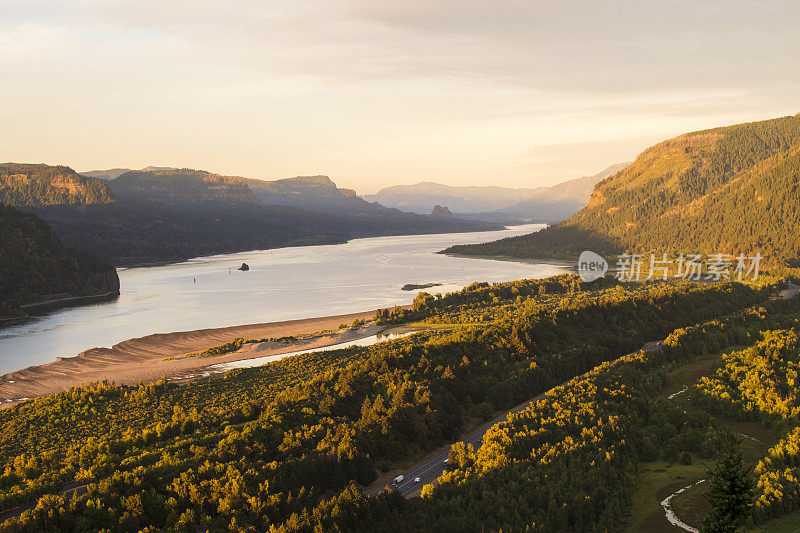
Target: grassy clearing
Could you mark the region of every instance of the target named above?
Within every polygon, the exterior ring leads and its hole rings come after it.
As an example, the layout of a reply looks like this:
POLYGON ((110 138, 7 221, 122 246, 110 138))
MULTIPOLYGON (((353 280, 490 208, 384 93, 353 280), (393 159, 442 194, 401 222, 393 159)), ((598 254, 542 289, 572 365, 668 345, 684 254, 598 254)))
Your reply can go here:
MULTIPOLYGON (((713 375, 714 370, 714 366, 721 361, 721 354, 714 354, 680 366, 671 370, 668 374, 668 383, 657 397, 662 398, 667 398, 671 395, 678 392, 685 387, 690 387, 696 383, 701 377, 713 375)), ((683 401, 690 391, 688 391, 675 397, 674 399, 683 401)))
MULTIPOLYGON (((660 532, 683 531, 667 522, 660 502, 675 491, 706 477, 706 469, 713 461, 702 461, 695 457, 692 465, 672 464, 661 461, 641 464, 637 487, 632 497, 632 511, 621 530, 633 532, 644 531, 660 532)), ((668 383, 658 396, 664 399, 686 387, 686 391, 674 397, 672 402, 688 404, 692 399, 692 387, 701 377, 713 375, 716 365, 721 359, 720 352, 672 369, 668 374, 668 383)), ((743 439, 742 446, 745 461, 752 465, 763 457, 766 450, 780 438, 780 431, 754 422, 742 422, 713 416, 714 426, 723 426, 738 434, 753 437, 743 439)), ((672 500, 672 507, 678 517, 688 524, 698 527, 708 510, 708 505, 703 496, 708 486, 701 484, 686 491, 672 500)))
POLYGON ((746 529, 747 532, 756 533, 795 533, 800 531, 800 511, 796 511, 783 517, 768 521, 754 528, 750 528, 746 529))
POLYGON ((681 531, 681 529, 671 525, 666 519, 660 502, 676 490, 705 477, 705 467, 697 462, 691 465, 671 464, 661 461, 641 464, 637 488, 632 498, 631 515, 626 519, 622 529, 631 533, 645 531, 655 533, 681 531))

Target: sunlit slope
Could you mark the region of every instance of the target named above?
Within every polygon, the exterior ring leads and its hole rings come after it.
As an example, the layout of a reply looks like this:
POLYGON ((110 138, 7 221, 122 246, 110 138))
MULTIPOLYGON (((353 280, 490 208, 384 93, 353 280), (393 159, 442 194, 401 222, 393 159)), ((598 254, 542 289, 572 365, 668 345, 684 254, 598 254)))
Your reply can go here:
POLYGON ((563 223, 537 233, 480 245, 452 247, 448 252, 472 255, 502 255, 518 257, 574 257, 584 249, 610 253, 626 250, 667 252, 732 253, 762 253, 770 262, 796 261, 800 255, 800 197, 797 190, 800 173, 800 115, 688 133, 655 145, 642 152, 630 166, 599 183, 595 188, 588 206, 563 223))

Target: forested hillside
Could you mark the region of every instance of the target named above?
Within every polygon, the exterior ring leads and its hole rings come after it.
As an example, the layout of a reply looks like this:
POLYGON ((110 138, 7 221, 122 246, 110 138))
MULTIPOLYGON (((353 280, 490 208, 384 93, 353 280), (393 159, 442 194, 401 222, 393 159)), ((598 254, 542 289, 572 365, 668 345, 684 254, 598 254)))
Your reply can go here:
POLYGON ((241 178, 230 177, 191 169, 170 169, 169 170, 129 171, 106 183, 120 200, 139 202, 153 202, 174 207, 203 207, 209 209, 254 205, 259 205, 260 201, 241 178))
POLYGON ((130 265, 184 260, 196 256, 289 246, 341 243, 353 238, 374 236, 454 232, 499 229, 503 226, 484 222, 440 219, 400 212, 368 203, 337 187, 329 180, 284 180, 266 186, 272 196, 285 198, 279 205, 266 205, 247 184, 257 181, 189 169, 157 168, 126 172, 106 182, 77 175, 69 168, 43 165, 5 164, 0 170, 0 193, 3 203, 31 211, 47 221, 65 245, 93 254, 117 265, 130 265))
POLYGON ((34 215, 0 205, 0 293, 0 318, 21 314, 21 305, 57 298, 103 294, 119 290, 119 281, 114 268, 92 256, 68 250, 60 243, 46 223, 34 215))
POLYGON ((264 204, 289 206, 312 211, 341 216, 357 216, 386 214, 389 210, 382 206, 374 203, 370 203, 357 196, 354 190, 339 188, 328 176, 301 176, 271 181, 252 179, 247 179, 246 183, 261 200, 264 204))
MULTIPOLYGON (((544 510, 538 507, 493 507, 487 496, 482 505, 462 506, 468 497, 443 489, 415 502, 405 502, 396 492, 367 497, 362 490, 382 472, 454 440, 477 413, 508 408, 653 339, 663 338, 676 328, 708 320, 765 300, 770 290, 731 284, 656 283, 643 286, 582 286, 574 276, 540 282, 518 282, 473 288, 416 305, 418 315, 449 321, 439 311, 448 310, 451 326, 380 344, 296 356, 262 367, 233 371, 221 377, 180 386, 159 383, 130 388, 98 384, 27 402, 0 412, 4 432, 0 437, 0 509, 39 502, 3 526, 12 531, 111 529, 125 532, 150 529, 183 530, 329 531, 334 530, 459 530, 483 522, 490 527, 523 527, 544 510), (71 499, 59 491, 77 484, 87 492, 71 499)), ((603 446, 599 452, 593 439, 585 455, 555 459, 531 474, 556 501, 555 524, 582 524, 578 529, 597 530, 617 522, 627 500, 619 495, 634 483, 635 466, 629 457, 636 445, 618 445, 621 455, 599 464, 582 462, 607 452, 606 444, 629 430, 616 427, 639 420, 626 418, 640 412, 655 381, 645 375, 635 379, 603 377, 604 397, 586 396, 577 420, 604 425, 595 434, 603 446), (575 471, 583 479, 566 490, 564 473, 575 471), (624 468, 616 480, 609 467, 619 462, 624 468), (614 392, 620 382, 632 389, 614 392)), ((560 443, 566 430, 559 420, 572 414, 557 412, 541 439, 560 443)), ((529 494, 509 484, 506 489, 521 497, 529 494)), ((685 431, 703 427, 700 418, 685 431)), ((648 423, 655 429, 661 423, 654 418, 648 423)), ((531 449, 527 440, 519 449, 531 449)))
POLYGON ((798 189, 800 174, 800 115, 719 128, 685 134, 646 149, 627 169, 597 184, 588 206, 565 222, 534 234, 479 245, 452 247, 446 252, 470 255, 499 255, 515 257, 549 257, 574 258, 584 249, 613 255, 622 251, 713 254, 717 253, 753 255, 759 251, 769 263, 796 263, 800 257, 800 195, 798 189))
POLYGON ((0 167, 0 203, 7 205, 30 207, 70 204, 82 205, 114 203, 114 197, 107 185, 100 181, 78 175, 75 171, 65 166, 53 166, 36 164, 2 163, 0 167))

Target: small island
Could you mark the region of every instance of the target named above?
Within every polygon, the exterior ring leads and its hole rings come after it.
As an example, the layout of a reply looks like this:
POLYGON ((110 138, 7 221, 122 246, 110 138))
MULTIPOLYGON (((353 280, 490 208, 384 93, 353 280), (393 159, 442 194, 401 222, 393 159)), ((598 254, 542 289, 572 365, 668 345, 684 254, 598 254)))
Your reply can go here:
POLYGON ((401 290, 408 291, 428 288, 442 285, 442 283, 433 282, 431 283, 417 284, 413 284, 409 283, 401 287, 401 290))

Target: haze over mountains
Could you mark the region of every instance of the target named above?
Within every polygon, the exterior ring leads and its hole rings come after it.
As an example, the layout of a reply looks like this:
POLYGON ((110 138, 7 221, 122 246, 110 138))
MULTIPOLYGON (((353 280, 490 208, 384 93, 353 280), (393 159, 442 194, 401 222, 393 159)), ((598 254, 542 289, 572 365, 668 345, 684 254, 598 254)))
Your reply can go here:
MULTIPOLYGON (((31 233, 32 249, 53 249, 37 256, 68 266, 62 282, 32 283, 22 292, 4 288, 16 303, 6 305, 5 313, 61 287, 74 296, 113 286, 108 280, 93 282, 85 273, 107 271, 106 261, 119 265, 179 260, 200 255, 285 246, 344 242, 351 238, 378 235, 484 230, 501 227, 483 220, 554 220, 580 208, 589 188, 595 184, 590 203, 566 221, 533 234, 480 245, 454 247, 446 251, 468 255, 571 259, 587 248, 607 255, 624 252, 763 254, 766 262, 796 264, 800 259, 800 190, 800 115, 787 117, 688 133, 647 148, 632 164, 615 165, 595 175, 540 189, 462 188, 431 185, 390 188, 373 197, 408 207, 416 202, 426 215, 405 212, 360 198, 353 190, 340 188, 327 176, 308 176, 268 181, 220 175, 200 170, 156 167, 135 171, 116 169, 78 174, 66 166, 6 163, 0 165, 0 200, 4 205, 29 211, 45 220, 63 245, 43 230, 42 223, 6 208, 4 218, 17 224, 5 229, 8 241, 19 243, 6 250, 23 249, 26 227, 31 233), (508 206, 482 212, 478 209, 512 202, 508 206), (458 214, 459 207, 473 212, 458 214)), ((33 267, 18 261, 4 277, 6 281, 33 267)))
MULTIPOLYGON (((237 177, 229 177, 226 187, 230 189, 236 183, 244 183, 263 204, 287 206, 333 215, 357 216, 374 215, 388 208, 407 213, 430 215, 436 205, 448 208, 455 218, 503 223, 540 222, 555 223, 569 217, 587 204, 594 186, 599 181, 625 168, 629 163, 614 164, 597 174, 569 180, 552 186, 532 188, 514 188, 495 186, 452 186, 431 182, 387 187, 372 195, 359 195, 353 189, 339 188, 328 176, 320 175, 268 180, 237 177)), ((138 176, 137 180, 144 180, 147 174, 153 175, 149 187, 154 187, 158 176, 169 176, 174 179, 183 172, 183 181, 189 179, 185 169, 149 166, 139 171, 120 168, 81 172, 82 176, 97 178, 109 181, 119 194, 125 194, 129 186, 125 185, 132 175, 138 176)), ((217 176, 203 171, 191 171, 202 173, 207 176, 217 176)), ((153 194, 158 196, 156 189, 152 189, 153 194)))
POLYGON ((586 205, 596 183, 626 167, 629 163, 621 163, 612 166, 595 175, 569 180, 553 186, 534 188, 509 188, 493 186, 479 187, 456 187, 430 182, 424 182, 413 185, 402 185, 385 188, 373 195, 364 195, 365 199, 406 211, 421 213, 430 213, 435 205, 447 206, 456 217, 504 222, 557 222, 569 217, 586 205))
POLYGON ((613 255, 626 250, 638 252, 724 254, 762 254, 767 262, 796 264, 800 258, 800 184, 800 119, 797 115, 688 133, 655 145, 642 152, 631 165, 597 185, 587 207, 563 223, 532 234, 480 245, 452 247, 448 252, 471 255, 497 255, 513 257, 551 257, 574 258, 585 249, 613 255))
POLYGON ((572 215, 587 205, 595 185, 604 179, 617 173, 627 167, 631 163, 620 163, 611 166, 594 175, 574 179, 548 187, 543 187, 535 190, 530 196, 511 206, 500 209, 491 214, 487 213, 485 218, 494 218, 488 215, 506 216, 522 219, 531 219, 544 222, 555 222, 560 221, 572 215))
POLYGON ((499 229, 501 225, 475 221, 435 218, 402 212, 366 202, 347 190, 340 189, 326 177, 295 178, 270 182, 220 175, 200 170, 153 167, 136 171, 116 169, 78 174, 69 167, 7 163, 0 166, 0 198, 4 204, 31 211, 47 221, 65 245, 88 252, 117 265, 175 261, 210 254, 289 246, 339 243, 358 237, 499 229), (105 180, 85 176, 103 176, 105 180))
POLYGON ((328 214, 354 216, 375 215, 388 212, 384 206, 366 201, 359 197, 353 189, 340 188, 327 176, 319 175, 315 176, 302 176, 271 181, 252 179, 245 180, 249 187, 264 204, 288 206, 328 214))
POLYGON ((388 207, 394 207, 404 211, 420 213, 430 213, 436 204, 447 206, 451 211, 461 213, 474 213, 499 209, 510 206, 528 197, 538 189, 532 188, 511 188, 495 186, 468 186, 462 187, 445 185, 433 182, 422 182, 412 185, 398 185, 385 188, 372 195, 364 195, 365 200, 374 201, 388 207))

